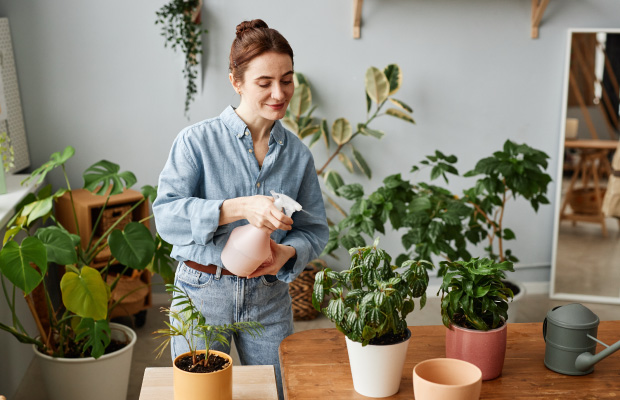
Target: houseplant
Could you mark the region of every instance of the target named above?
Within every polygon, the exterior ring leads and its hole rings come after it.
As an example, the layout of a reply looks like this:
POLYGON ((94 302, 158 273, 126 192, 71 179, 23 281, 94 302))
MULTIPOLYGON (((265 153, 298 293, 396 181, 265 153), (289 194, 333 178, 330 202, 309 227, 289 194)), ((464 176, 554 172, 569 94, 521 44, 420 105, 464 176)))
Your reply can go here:
MULTIPOLYGON (((122 230, 115 228, 133 209, 129 209, 98 238, 92 237, 84 244, 79 235, 69 233, 54 215, 54 203, 63 196, 74 197, 64 165, 76 152, 69 146, 61 152, 52 153, 50 160, 35 170, 23 183, 34 181, 42 182, 48 173, 57 168, 62 169, 67 186, 52 193, 51 184, 25 198, 7 225, 0 256, 0 280, 6 301, 11 311, 12 325, 0 323, 0 329, 12 334, 18 341, 33 345, 37 354, 58 361, 52 370, 59 371, 65 359, 80 359, 94 365, 93 360, 102 357, 107 359, 122 351, 106 354, 114 349, 109 344, 122 345, 113 341, 114 331, 123 330, 120 334, 125 339, 135 338, 134 331, 109 324, 111 312, 122 302, 124 296, 112 301, 116 286, 127 271, 150 269, 167 278, 172 277, 172 261, 167 254, 168 244, 152 234, 142 221, 129 223, 122 230), (16 310, 18 291, 22 293, 37 327, 35 335, 26 331, 16 310), (66 269, 58 288, 45 276, 52 266, 66 269), (98 269, 90 266, 97 255, 108 248, 111 254, 106 264, 98 269), (61 298, 60 305, 52 300, 59 290, 61 298), (121 270, 115 275, 110 272, 119 265, 121 270)), ((83 176, 86 190, 105 199, 96 217, 95 227, 100 223, 109 199, 133 185, 137 180, 131 171, 120 172, 119 165, 103 160, 86 169, 83 176)), ((114 389, 121 387, 120 397, 125 398, 127 385, 109 385, 96 374, 93 386, 89 390, 89 398, 114 398, 106 392, 107 387, 114 389)), ((48 393, 51 399, 79 398, 80 394, 67 394, 66 390, 84 382, 85 378, 78 379, 70 373, 68 382, 60 382, 61 394, 48 393)), ((156 195, 156 189, 145 185, 142 200, 132 206, 136 207, 156 195)), ((88 370, 83 366, 72 368, 83 371, 88 370)), ((50 382, 57 381, 58 377, 45 380, 50 382)), ((128 364, 124 367, 129 375, 128 364)), ((122 367, 113 367, 116 371, 122 367)))
POLYGON ((420 309, 426 304, 426 291, 429 279, 427 269, 433 266, 425 261, 407 261, 403 263, 400 273, 391 263, 392 258, 383 250, 378 247, 378 238, 372 246, 353 248, 349 250, 351 257, 350 269, 338 272, 327 268, 316 274, 313 296, 313 305, 335 323, 337 329, 345 335, 355 390, 360 394, 371 397, 387 397, 398 392, 406 353, 411 333, 407 326, 406 316, 415 309, 414 298, 420 298, 420 309), (327 307, 321 308, 323 301, 326 297, 330 298, 327 307))
POLYGON ((260 335, 264 329, 260 322, 246 321, 223 325, 211 325, 207 324, 203 315, 194 304, 189 296, 180 288, 171 284, 166 284, 166 290, 172 293, 172 307, 162 309, 170 319, 171 323, 165 322, 167 328, 156 330, 157 338, 165 338, 158 348, 159 352, 157 357, 161 356, 170 343, 172 337, 182 337, 187 343, 189 351, 176 357, 173 364, 174 399, 179 400, 191 400, 204 397, 227 400, 232 398, 232 359, 228 354, 211 349, 214 343, 219 343, 228 347, 229 341, 226 336, 234 333, 245 332, 253 336, 260 335), (205 349, 198 349, 198 339, 204 341, 205 349))
POLYGON ((14 150, 10 143, 10 138, 6 132, 2 132, 0 135, 0 194, 4 194, 8 192, 7 191, 5 175, 14 165, 14 150))
MULTIPOLYGON (((331 125, 331 130, 327 120, 314 117, 313 114, 317 107, 312 101, 312 92, 309 80, 302 73, 294 73, 295 90, 283 121, 286 126, 308 144, 311 150, 319 142, 324 142, 327 159, 317 171, 318 176, 323 179, 326 188, 334 194, 340 186, 345 185, 342 175, 333 168, 328 168, 333 160, 338 159, 349 173, 360 172, 370 178, 373 173, 361 152, 353 145, 355 138, 366 136, 381 139, 386 133, 375 128, 373 124, 377 118, 387 115, 398 118, 410 123, 416 123, 410 115, 413 111, 410 106, 392 96, 399 91, 402 84, 402 71, 398 65, 390 64, 382 70, 375 67, 368 67, 365 76, 366 120, 356 124, 354 129, 348 119, 343 117, 337 118, 331 125), (396 107, 387 108, 388 104, 396 107)), ((316 273, 326 265, 325 261, 318 259, 312 261, 290 286, 290 291, 293 302, 294 319, 312 319, 318 315, 311 302, 312 287, 316 273)), ((326 205, 330 205, 344 217, 348 214, 325 190, 323 195, 326 205)), ((325 248, 324 254, 329 254, 336 258, 333 252, 338 246, 325 248)), ((333 220, 327 219, 330 225, 334 224, 333 220)))
POLYGON ((171 0, 156 12, 157 18, 155 24, 162 24, 161 35, 165 37, 165 47, 169 46, 176 51, 177 47, 183 52, 185 57, 183 74, 186 81, 185 115, 188 115, 190 104, 197 92, 196 80, 198 76, 197 67, 199 64, 198 55, 202 54, 202 34, 209 31, 202 28, 201 16, 202 0, 171 0))
POLYGON ((504 284, 505 272, 514 271, 512 261, 496 262, 487 258, 474 258, 467 261, 442 262, 441 265, 445 272, 438 294, 441 293, 441 312, 443 324, 448 328, 446 335, 446 357, 459 359, 473 363, 481 369, 483 380, 493 379, 501 374, 506 348, 508 299, 513 297, 512 291, 504 284))

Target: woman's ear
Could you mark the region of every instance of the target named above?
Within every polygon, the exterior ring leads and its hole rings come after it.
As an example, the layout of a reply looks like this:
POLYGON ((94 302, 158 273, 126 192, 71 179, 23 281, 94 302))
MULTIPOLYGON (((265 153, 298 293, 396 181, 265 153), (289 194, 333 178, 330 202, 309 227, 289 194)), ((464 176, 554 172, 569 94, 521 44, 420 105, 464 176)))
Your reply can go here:
POLYGON ((239 94, 241 94, 239 86, 240 86, 239 84, 234 78, 232 73, 229 73, 229 80, 235 91, 239 94))

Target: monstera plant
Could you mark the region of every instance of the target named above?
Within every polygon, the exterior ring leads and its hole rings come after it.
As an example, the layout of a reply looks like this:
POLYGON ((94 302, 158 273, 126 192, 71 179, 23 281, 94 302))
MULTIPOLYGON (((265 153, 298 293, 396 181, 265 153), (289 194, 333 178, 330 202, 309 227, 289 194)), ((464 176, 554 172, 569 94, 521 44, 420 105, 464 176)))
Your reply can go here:
MULTIPOLYGON (((49 172, 61 168, 67 185, 53 192, 49 185, 30 195, 17 207, 16 214, 7 225, 0 256, 0 279, 5 298, 12 315, 12 325, 0 323, 0 329, 12 334, 19 342, 34 344, 41 353, 56 357, 101 357, 110 342, 109 322, 112 311, 124 298, 114 300, 111 295, 122 276, 128 271, 149 269, 162 275, 165 281, 173 277, 172 261, 169 257, 171 246, 155 235, 141 221, 129 223, 119 230, 119 223, 140 204, 156 197, 156 188, 149 186, 142 187, 143 198, 111 225, 97 239, 92 234, 88 243, 81 243, 80 236, 69 232, 54 216, 54 201, 63 196, 70 196, 75 224, 79 229, 72 192, 65 166, 76 150, 68 146, 64 151, 52 154, 49 161, 34 171, 22 184, 35 181, 41 183, 49 172), (35 335, 27 332, 16 311, 18 293, 27 303, 38 329, 35 335), (66 271, 62 276, 59 288, 53 287, 46 275, 50 268, 62 268, 66 271), (111 254, 106 264, 95 269, 91 266, 97 255, 108 248, 111 254), (54 304, 53 295, 59 289, 62 299, 61 304, 54 304), (113 265, 122 267, 116 274, 110 273, 113 265)), ((105 199, 94 222, 93 233, 101 222, 110 196, 119 194, 137 182, 135 175, 128 171, 121 172, 117 164, 102 159, 84 171, 84 189, 105 199)))

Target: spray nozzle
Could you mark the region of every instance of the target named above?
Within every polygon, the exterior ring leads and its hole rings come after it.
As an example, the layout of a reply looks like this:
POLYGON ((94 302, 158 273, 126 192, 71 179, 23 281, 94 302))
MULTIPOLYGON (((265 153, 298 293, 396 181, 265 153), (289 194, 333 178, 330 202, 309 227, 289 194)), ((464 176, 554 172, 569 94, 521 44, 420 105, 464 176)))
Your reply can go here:
POLYGON ((273 191, 270 191, 271 195, 275 198, 274 205, 289 217, 292 217, 293 212, 302 210, 302 206, 297 202, 291 198, 284 194, 277 193, 273 191))

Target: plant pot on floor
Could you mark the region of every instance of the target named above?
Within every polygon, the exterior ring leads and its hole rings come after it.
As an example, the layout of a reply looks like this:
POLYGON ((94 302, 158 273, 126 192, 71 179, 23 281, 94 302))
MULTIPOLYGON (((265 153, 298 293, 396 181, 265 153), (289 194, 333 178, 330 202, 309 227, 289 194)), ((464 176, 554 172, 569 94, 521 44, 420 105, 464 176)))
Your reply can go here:
POLYGON ((109 354, 104 355, 97 359, 91 357, 85 358, 54 358, 41 353, 33 347, 35 355, 38 360, 47 394, 49 400, 87 399, 92 400, 126 400, 133 350, 137 337, 135 332, 128 327, 115 323, 110 323, 112 340, 127 341, 127 345, 123 348, 109 354))
MULTIPOLYGON (((231 400, 233 383, 232 378, 232 359, 228 354, 218 351, 210 350, 209 354, 215 354, 228 360, 228 366, 221 370, 207 373, 189 372, 183 370, 177 367, 177 361, 184 357, 191 356, 190 352, 184 353, 175 358, 173 365, 173 374, 174 400, 195 400, 199 399, 212 400, 231 400)), ((205 350, 198 350, 196 354, 205 354, 205 350)))
POLYGON ((387 397, 396 394, 399 390, 405 360, 409 343, 411 336, 411 332, 407 328, 407 336, 405 340, 396 344, 380 345, 370 345, 363 346, 358 342, 354 342, 345 336, 349 358, 354 387, 356 392, 365 396, 377 398, 387 397))
POLYGON ((482 372, 482 380, 490 380, 498 377, 502 371, 505 357, 507 334, 507 323, 504 323, 501 327, 485 331, 469 329, 452 324, 450 329, 446 329, 446 357, 458 359, 469 362, 477 366, 482 372))

